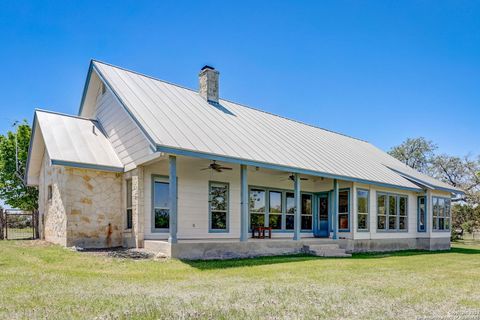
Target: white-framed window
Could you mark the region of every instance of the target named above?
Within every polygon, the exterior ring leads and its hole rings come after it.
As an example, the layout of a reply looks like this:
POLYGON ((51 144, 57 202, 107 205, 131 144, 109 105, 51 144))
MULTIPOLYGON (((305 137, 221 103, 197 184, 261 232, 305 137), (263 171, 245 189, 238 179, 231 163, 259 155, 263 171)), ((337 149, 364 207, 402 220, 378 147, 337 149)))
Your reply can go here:
POLYGON ((169 183, 167 177, 153 176, 152 179, 152 231, 155 232, 164 231, 168 231, 169 227, 170 201, 169 203, 169 183))
POLYGON ((350 229, 349 223, 350 203, 350 197, 349 199, 350 191, 348 190, 341 190, 339 191, 338 214, 338 231, 343 232, 348 232, 350 229))
POLYGON ((369 229, 369 190, 359 189, 357 189, 357 231, 368 231, 369 229))
POLYGON ((408 222, 408 197, 404 195, 400 195, 384 193, 377 193, 377 231, 406 231, 408 222))
POLYGON ((251 228, 262 226, 265 226, 266 202, 266 193, 265 189, 255 188, 250 189, 249 197, 250 219, 250 224, 251 228))
POLYGON ((132 211, 133 204, 132 183, 132 179, 128 179, 127 181, 126 179, 126 229, 131 229, 133 224, 133 209, 132 211))
POLYGON ((451 201, 449 198, 437 197, 432 197, 433 214, 432 227, 433 231, 450 231, 451 219, 451 201))
POLYGON ((312 230, 313 223, 312 218, 313 220, 312 211, 312 195, 310 194, 301 194, 301 230, 312 230))
POLYGON ((417 208, 418 212, 417 223, 417 228, 418 232, 426 232, 427 211, 426 196, 419 196, 417 202, 418 207, 417 208))
POLYGON ((288 230, 294 230, 295 218, 295 196, 293 192, 286 192, 286 218, 285 229, 288 230))
POLYGON ((228 232, 229 214, 229 184, 221 182, 214 182, 210 181, 209 184, 209 232, 228 232))
POLYGON ((53 196, 53 190, 52 185, 48 185, 47 190, 47 200, 50 201, 52 200, 53 196))

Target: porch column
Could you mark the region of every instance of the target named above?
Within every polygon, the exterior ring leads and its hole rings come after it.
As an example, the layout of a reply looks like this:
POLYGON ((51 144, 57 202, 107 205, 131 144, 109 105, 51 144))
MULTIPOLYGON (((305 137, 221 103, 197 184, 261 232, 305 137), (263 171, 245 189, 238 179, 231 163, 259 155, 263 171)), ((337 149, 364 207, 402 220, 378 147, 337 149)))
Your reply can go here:
POLYGON ((248 186, 247 169, 247 165, 241 165, 241 215, 240 219, 241 227, 240 241, 248 241, 248 186))
POLYGON ((339 193, 338 180, 334 178, 333 185, 333 216, 332 223, 333 235, 333 239, 337 239, 337 229, 338 213, 339 193))
POLYGON ((132 178, 132 214, 133 234, 136 248, 143 248, 144 244, 144 222, 145 218, 144 201, 144 171, 143 167, 139 166, 132 173, 131 180, 132 178))
POLYGON ((294 227, 294 240, 300 240, 301 236, 300 234, 301 226, 301 180, 299 174, 295 173, 294 188, 295 206, 294 227))
POLYGON ((169 200, 170 204, 169 221, 169 231, 170 229, 169 242, 172 243, 177 243, 177 197, 178 199, 177 192, 177 176, 176 157, 171 155, 169 158, 169 200))

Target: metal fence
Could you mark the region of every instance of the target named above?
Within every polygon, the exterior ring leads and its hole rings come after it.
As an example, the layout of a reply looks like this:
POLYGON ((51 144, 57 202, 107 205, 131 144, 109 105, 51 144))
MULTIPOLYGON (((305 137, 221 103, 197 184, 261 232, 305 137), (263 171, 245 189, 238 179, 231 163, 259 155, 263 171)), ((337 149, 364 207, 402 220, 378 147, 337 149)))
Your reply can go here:
POLYGON ((25 240, 36 239, 38 236, 38 212, 28 212, 17 210, 4 209, 0 209, 0 240, 4 239, 9 240, 25 240))

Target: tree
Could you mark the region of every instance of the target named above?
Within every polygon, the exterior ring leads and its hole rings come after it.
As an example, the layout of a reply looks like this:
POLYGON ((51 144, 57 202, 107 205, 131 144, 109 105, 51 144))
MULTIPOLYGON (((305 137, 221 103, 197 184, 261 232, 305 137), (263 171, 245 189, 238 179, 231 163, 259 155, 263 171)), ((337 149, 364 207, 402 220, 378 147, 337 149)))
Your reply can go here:
POLYGON ((476 229, 480 228, 480 207, 468 203, 461 205, 456 205, 452 206, 452 232, 456 234, 456 230, 461 230, 461 234, 468 233, 473 233, 476 229))
POLYGON ((476 160, 472 160, 468 157, 461 158, 459 157, 445 155, 439 155, 432 158, 429 168, 429 174, 433 177, 453 186, 462 189, 465 193, 464 197, 453 199, 456 201, 465 201, 471 203, 480 203, 480 158, 476 160))
POLYGON ((16 131, 10 131, 5 135, 0 135, 0 198, 4 200, 6 204, 19 209, 31 211, 38 209, 38 190, 34 187, 29 187, 24 184, 24 180, 26 169, 26 164, 31 134, 31 128, 25 120, 24 122, 16 126, 16 131))
POLYGON ((388 153, 402 162, 411 167, 421 172, 425 173, 428 171, 428 167, 431 160, 437 147, 432 141, 427 140, 422 137, 417 138, 409 138, 401 144, 392 148, 388 153))

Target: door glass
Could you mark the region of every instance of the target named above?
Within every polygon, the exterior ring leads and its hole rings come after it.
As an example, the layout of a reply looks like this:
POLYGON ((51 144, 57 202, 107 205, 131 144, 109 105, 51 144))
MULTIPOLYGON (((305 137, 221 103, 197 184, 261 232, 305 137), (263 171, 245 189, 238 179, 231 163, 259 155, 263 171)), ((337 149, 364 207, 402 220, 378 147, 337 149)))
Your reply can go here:
POLYGON ((328 198, 326 197, 320 197, 319 202, 319 220, 328 220, 328 198))

